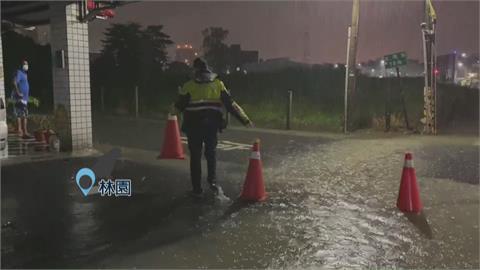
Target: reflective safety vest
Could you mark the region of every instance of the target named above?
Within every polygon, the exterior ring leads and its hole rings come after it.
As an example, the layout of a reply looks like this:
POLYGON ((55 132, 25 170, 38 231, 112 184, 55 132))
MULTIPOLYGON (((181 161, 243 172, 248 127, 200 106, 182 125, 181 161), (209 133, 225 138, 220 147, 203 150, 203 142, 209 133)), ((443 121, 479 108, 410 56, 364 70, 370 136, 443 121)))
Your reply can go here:
POLYGON ((189 94, 190 100, 185 109, 187 111, 196 111, 208 109, 217 110, 222 112, 221 92, 226 89, 222 81, 215 79, 214 81, 205 83, 198 83, 193 80, 186 83, 180 90, 179 95, 185 95, 189 94))

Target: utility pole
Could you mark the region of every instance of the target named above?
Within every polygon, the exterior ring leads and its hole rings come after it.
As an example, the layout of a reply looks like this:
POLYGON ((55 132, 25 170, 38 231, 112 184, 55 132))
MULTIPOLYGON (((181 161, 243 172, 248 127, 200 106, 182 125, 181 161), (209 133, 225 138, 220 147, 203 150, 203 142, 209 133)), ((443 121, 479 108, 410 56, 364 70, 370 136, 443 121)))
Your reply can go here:
POLYGON ((104 94, 104 88, 102 85, 100 89, 101 91, 101 111, 104 112, 105 110, 104 94))
POLYGON ((139 116, 139 102, 138 97, 139 99, 138 92, 138 86, 135 86, 134 94, 135 108, 135 117, 138 118, 139 116))
POLYGON ((293 91, 292 90, 288 90, 287 95, 287 108, 286 125, 286 129, 289 130, 291 129, 291 125, 292 111, 293 95, 293 91))
POLYGON ((344 132, 347 133, 350 128, 351 123, 352 101, 352 96, 354 95, 356 88, 356 77, 357 73, 356 64, 356 57, 358 34, 359 10, 359 0, 353 0, 352 13, 352 21, 351 25, 348 29, 347 52, 345 71, 345 95, 344 106, 345 104, 344 113, 344 132))
POLYGON ((436 22, 436 13, 432 4, 431 0, 425 0, 424 4, 425 16, 425 21, 421 24, 423 43, 424 65, 424 75, 425 79, 424 88, 424 117, 422 120, 424 127, 423 133, 427 134, 437 135, 437 112, 436 108, 437 100, 436 77, 437 73, 436 66, 436 49, 435 44, 436 22))

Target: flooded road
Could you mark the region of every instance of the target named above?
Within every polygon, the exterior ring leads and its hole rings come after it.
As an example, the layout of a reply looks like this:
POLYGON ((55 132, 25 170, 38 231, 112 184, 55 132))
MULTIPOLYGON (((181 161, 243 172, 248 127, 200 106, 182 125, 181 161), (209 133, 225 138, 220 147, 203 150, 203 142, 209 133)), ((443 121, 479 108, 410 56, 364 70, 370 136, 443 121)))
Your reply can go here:
MULTIPOLYGON (((378 136, 311 136, 255 131, 232 131, 222 135, 224 140, 245 144, 257 137, 263 139, 262 156, 264 163, 264 176, 269 197, 265 203, 246 204, 236 201, 245 177, 249 151, 241 149, 219 152, 218 176, 226 195, 234 201, 225 203, 217 201, 210 195, 198 202, 186 194, 190 187, 187 161, 157 161, 158 149, 150 146, 149 139, 133 140, 128 136, 108 144, 109 130, 99 130, 96 148, 105 152, 117 148, 121 150, 122 158, 115 163, 112 176, 132 179, 133 196, 128 198, 110 198, 97 195, 83 197, 72 177, 80 167, 95 165, 97 158, 62 160, 19 165, 2 168, 2 224, 11 223, 2 228, 2 267, 19 268, 98 268, 135 267, 198 268, 303 268, 334 267, 357 268, 388 267, 423 268, 479 268, 478 140, 466 137, 378 136), (422 215, 405 215, 395 208, 405 151, 412 151, 424 208, 422 215)), ((153 138, 162 131, 160 125, 144 132, 153 138)))
MULTIPOLYGON (((461 268, 465 267, 469 268, 478 266, 478 187, 467 184, 455 185, 451 180, 430 178, 423 176, 429 172, 419 168, 417 174, 425 210, 422 216, 407 216, 401 213, 395 208, 395 204, 402 166, 402 148, 420 152, 423 147, 407 140, 393 140, 343 141, 319 147, 302 158, 286 159, 285 164, 301 170, 276 171, 274 179, 292 179, 291 188, 302 186, 296 193, 306 195, 303 200, 295 200, 301 207, 297 213, 290 213, 296 218, 281 217, 280 222, 289 223, 293 222, 293 227, 301 236, 292 241, 295 248, 301 252, 297 260, 280 262, 277 266, 298 267, 322 266, 333 267, 357 267, 368 268, 376 266, 461 268), (443 194, 438 194, 438 190, 443 190, 443 194)), ((470 157, 472 164, 479 151, 470 157)), ((285 194, 290 199, 293 194, 285 194)), ((465 174, 462 170, 457 174, 465 174)))

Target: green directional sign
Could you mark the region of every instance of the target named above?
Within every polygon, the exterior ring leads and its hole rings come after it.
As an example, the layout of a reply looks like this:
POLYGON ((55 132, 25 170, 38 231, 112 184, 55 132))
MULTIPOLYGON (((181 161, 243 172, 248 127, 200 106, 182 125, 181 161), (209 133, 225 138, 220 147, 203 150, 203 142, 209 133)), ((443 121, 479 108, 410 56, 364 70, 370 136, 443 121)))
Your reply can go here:
POLYGON ((404 52, 398 52, 400 53, 396 53, 387 55, 384 56, 385 66, 385 68, 393 68, 406 65, 407 63, 407 54, 404 52))

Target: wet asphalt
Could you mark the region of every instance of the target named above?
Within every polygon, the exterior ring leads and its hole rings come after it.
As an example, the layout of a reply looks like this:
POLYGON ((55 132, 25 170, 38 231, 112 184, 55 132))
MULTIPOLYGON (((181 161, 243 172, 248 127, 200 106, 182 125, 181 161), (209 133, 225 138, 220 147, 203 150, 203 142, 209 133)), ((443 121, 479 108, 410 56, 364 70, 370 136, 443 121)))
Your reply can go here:
POLYGON ((105 153, 120 152, 120 157, 112 165, 96 157, 67 159, 14 165, 1 168, 2 224, 2 268, 110 268, 114 267, 219 268, 265 268, 354 267, 461 268, 479 268, 478 138, 468 137, 441 137, 411 136, 396 134, 338 135, 324 134, 316 135, 275 131, 230 129, 220 135, 220 140, 249 145, 255 138, 260 138, 265 180, 269 198, 265 203, 247 204, 235 200, 240 192, 248 163, 249 149, 218 150, 218 176, 229 202, 218 201, 210 194, 199 200, 188 197, 189 186, 188 161, 165 161, 156 159, 163 140, 163 123, 158 121, 110 118, 95 118, 94 123, 94 145, 105 153), (132 178, 133 197, 103 197, 93 193, 85 198, 76 186, 74 175, 82 167, 89 167, 113 178, 132 178), (413 151, 424 210, 421 215, 406 215, 395 209, 395 204, 405 151, 413 151))

